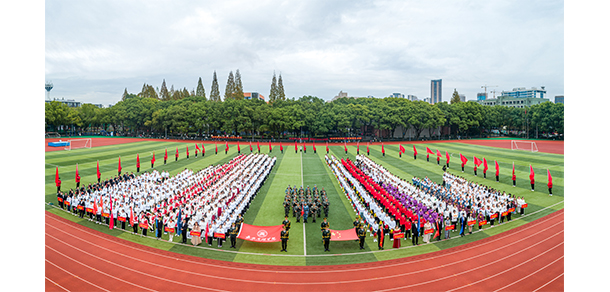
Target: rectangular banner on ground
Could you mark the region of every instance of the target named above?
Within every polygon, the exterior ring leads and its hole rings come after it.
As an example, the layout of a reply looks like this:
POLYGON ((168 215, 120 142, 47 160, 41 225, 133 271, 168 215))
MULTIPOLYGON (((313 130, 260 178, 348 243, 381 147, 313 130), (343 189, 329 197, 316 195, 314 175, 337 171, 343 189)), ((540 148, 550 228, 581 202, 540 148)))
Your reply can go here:
POLYGON ((250 241, 257 242, 278 242, 281 240, 280 235, 283 225, 267 226, 258 226, 242 223, 240 231, 237 238, 250 241))
POLYGON ((345 241, 354 240, 358 239, 356 232, 354 228, 346 230, 335 230, 329 229, 330 233, 331 231, 331 236, 330 240, 333 241, 345 241))

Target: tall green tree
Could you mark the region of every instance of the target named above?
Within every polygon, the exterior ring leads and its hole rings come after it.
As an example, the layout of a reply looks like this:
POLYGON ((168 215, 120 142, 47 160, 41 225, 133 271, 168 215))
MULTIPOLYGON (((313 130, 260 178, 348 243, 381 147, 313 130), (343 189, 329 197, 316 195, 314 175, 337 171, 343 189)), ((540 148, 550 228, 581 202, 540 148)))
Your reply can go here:
POLYGON ((167 88, 165 79, 163 79, 161 87, 159 91, 160 99, 165 101, 170 99, 170 97, 169 92, 167 88))
POLYGON ((197 81, 197 91, 195 91, 195 96, 199 96, 203 97, 204 100, 206 100, 205 95, 205 88, 203 86, 203 82, 201 81, 201 77, 199 77, 199 81, 197 81))
POLYGON ((278 81, 277 90, 277 94, 276 98, 280 100, 284 100, 286 99, 284 89, 281 73, 280 73, 278 81))
POLYGON ((211 88, 210 99, 211 101, 215 101, 217 102, 221 101, 221 100, 218 83, 216 72, 215 70, 213 74, 213 79, 211 88))
POLYGON ((224 94, 224 100, 226 101, 230 99, 235 99, 235 94, 234 96, 235 90, 235 85, 234 76, 232 71, 230 71, 226 85, 225 91, 224 94))
POLYGON ((244 93, 242 81, 241 76, 239 69, 237 69, 235 74, 234 91, 234 99, 240 100, 244 99, 244 93))
POLYGON ((451 104, 455 104, 461 102, 460 97, 456 89, 454 89, 454 91, 452 95, 452 97, 450 101, 451 104))
POLYGON ((158 99, 158 96, 156 91, 152 85, 147 85, 149 84, 144 83, 143 87, 140 93, 137 94, 137 96, 147 98, 153 98, 158 99))
POLYGON ((274 72, 271 85, 269 97, 269 102, 273 103, 274 102, 276 101, 278 96, 277 91, 277 81, 276 77, 275 72, 274 72))

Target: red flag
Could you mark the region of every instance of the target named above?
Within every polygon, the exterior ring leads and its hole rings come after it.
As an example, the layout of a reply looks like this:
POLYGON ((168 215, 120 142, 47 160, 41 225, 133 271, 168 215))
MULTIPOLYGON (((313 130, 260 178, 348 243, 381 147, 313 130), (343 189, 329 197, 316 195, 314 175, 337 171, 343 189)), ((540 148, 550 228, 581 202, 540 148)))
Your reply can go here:
POLYGON ((369 153, 369 143, 367 143, 367 153, 369 153))
POLYGON ((215 153, 217 154, 218 151, 217 142, 215 142, 215 153))
POLYGON ((153 154, 153 156, 152 157, 151 162, 153 165, 156 159, 155 158, 154 151, 153 154))
POLYGON ((121 160, 119 155, 118 164, 118 173, 120 174, 122 169, 121 164, 121 160))
POLYGON ((186 152, 187 158, 189 155, 189 153, 188 146, 186 146, 186 152))
POLYGON ((179 156, 179 151, 177 146, 176 148, 176 152, 175 157, 178 158, 179 156))
POLYGON ((442 155, 438 149, 437 148, 436 153, 438 158, 442 157, 442 155))
POLYGON ((167 160, 168 156, 167 151, 167 147, 165 150, 164 160, 167 160))
POLYGON ((305 153, 306 151, 306 144, 303 144, 303 149, 305 153))
POLYGON ((530 172, 529 179, 530 177, 530 182, 533 184, 535 180, 534 177, 534 171, 530 163, 530 172))
POLYGON ((426 150, 428 154, 433 154, 434 156, 435 153, 427 147, 426 146, 426 150))
POLYGON ((112 196, 110 196, 110 216, 109 225, 109 229, 113 229, 114 227, 114 219, 112 210, 113 208, 112 196))
POLYGON ((206 237, 210 235, 208 235, 209 231, 209 224, 210 223, 206 224, 206 228, 205 233, 206 237))
POLYGON ((315 142, 313 142, 312 145, 314 153, 316 152, 315 142))
POLYGON ((359 154, 359 140, 357 143, 357 151, 359 154))
POLYGON ((483 159, 484 170, 483 170, 485 174, 488 169, 488 165, 486 159, 486 158, 483 159))
POLYGON ((415 157, 417 155, 417 151, 415 145, 413 145, 413 149, 415 157))
POLYGON ((382 142, 381 149, 383 154, 385 154, 384 146, 382 142))
POLYGON ((283 147, 281 141, 280 144, 280 149, 283 153, 283 147))
POLYGON ((331 231, 331 236, 330 240, 333 241, 352 241, 358 239, 358 237, 356 233, 355 228, 349 228, 351 229, 343 230, 335 230, 329 229, 330 233, 331 231))
POLYGON ((547 185, 549 189, 552 188, 553 184, 552 181, 552 177, 550 173, 550 171, 551 170, 547 169, 548 183, 547 185))
POLYGON ((496 176, 499 176, 499 165, 497 161, 495 161, 495 164, 496 176))
POLYGON ((253 143, 249 142, 249 145, 251 152, 253 151, 252 144, 253 143))
POLYGON ((97 214, 98 206, 97 202, 98 201, 94 200, 93 209, 94 213, 97 214))
POLYGON ((225 151, 228 152, 229 151, 229 147, 228 142, 227 140, 225 143, 225 151))
POLYGON ((237 145, 238 153, 240 153, 240 146, 238 141, 237 145))
POLYGON ((298 151, 297 142, 295 139, 295 153, 298 151))
POLYGON ((515 170, 514 163, 513 161, 512 172, 512 180, 515 181, 516 179, 515 170))
POLYGON ((257 143, 257 149, 260 153, 260 144, 258 140, 257 143))
POLYGON ((61 183, 59 176, 58 167, 56 167, 56 171, 55 180, 56 187, 58 187, 62 184, 61 183))
POLYGON ((198 145, 199 144, 195 144, 196 146, 196 150, 199 150, 200 152, 200 149, 198 145))
POLYGON ((481 165, 482 163, 482 162, 478 157, 477 159, 475 155, 473 160, 474 162, 474 163, 477 167, 481 165))
POLYGON ((139 154, 137 154, 136 167, 139 168, 140 167, 140 163, 139 154))
POLYGON ((344 145, 344 149, 347 154, 347 146, 345 141, 344 145))
POLYGON ((76 164, 76 169, 75 178, 75 182, 79 183, 80 181, 80 176, 78 170, 78 164, 76 164))
POLYGON ((96 172, 97 174, 97 178, 99 179, 101 178, 101 174, 99 168, 99 159, 97 162, 97 168, 96 172))
POLYGON ((305 215, 304 214, 304 207, 302 204, 301 209, 301 216, 305 215))
POLYGON ((399 148, 401 153, 404 153, 405 152, 405 148, 401 145, 403 144, 399 144, 399 148))
POLYGON ((271 142, 269 140, 269 145, 268 143, 269 147, 269 152, 273 151, 272 150, 271 142))
POLYGON ((203 143, 202 144, 202 149, 201 150, 202 154, 205 154, 205 147, 203 143))
POLYGON ((131 226, 134 226, 134 218, 133 211, 133 207, 130 207, 130 222, 129 222, 131 226))
POLYGON ((326 151, 328 154, 329 150, 328 141, 327 143, 326 141, 326 151))
POLYGON ((446 152, 446 159, 448 164, 450 160, 450 156, 447 150, 446 152))
POLYGON ((460 157, 462 164, 463 167, 468 161, 469 160, 460 153, 460 157))

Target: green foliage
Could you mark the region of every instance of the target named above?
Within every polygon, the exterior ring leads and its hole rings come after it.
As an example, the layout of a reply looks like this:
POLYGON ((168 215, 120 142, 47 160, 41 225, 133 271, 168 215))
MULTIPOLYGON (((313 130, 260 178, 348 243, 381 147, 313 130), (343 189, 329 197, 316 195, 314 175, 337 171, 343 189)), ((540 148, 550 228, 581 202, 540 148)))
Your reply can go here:
POLYGON ((220 102, 221 100, 219 89, 218 81, 217 78, 216 71, 214 71, 212 84, 211 88, 210 99, 212 101, 220 102))
POLYGON ((276 98, 281 100, 285 100, 286 99, 284 89, 281 73, 279 76, 277 88, 277 94, 276 98))
POLYGON ((225 91, 224 94, 224 101, 228 101, 230 99, 235 99, 235 85, 234 76, 232 71, 230 71, 226 85, 225 91))
POLYGON ((269 97, 269 101, 270 103, 274 103, 278 98, 278 96, 277 81, 276 76, 274 72, 273 76, 270 91, 269 97))
POLYGON ((199 77, 199 78, 196 91, 195 94, 196 96, 203 97, 204 101, 206 98, 205 91, 204 86, 203 86, 201 77, 199 77))
POLYGON ((458 93, 456 89, 454 89, 454 91, 452 95, 452 97, 450 101, 451 105, 452 104, 460 103, 461 101, 458 93))

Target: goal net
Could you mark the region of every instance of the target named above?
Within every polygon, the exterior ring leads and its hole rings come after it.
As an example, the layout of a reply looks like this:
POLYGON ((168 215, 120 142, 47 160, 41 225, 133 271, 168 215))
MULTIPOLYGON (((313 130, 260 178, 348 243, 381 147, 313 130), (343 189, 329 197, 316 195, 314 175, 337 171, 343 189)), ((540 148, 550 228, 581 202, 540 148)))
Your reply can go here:
POLYGON ((511 140, 511 150, 521 150, 534 152, 538 152, 538 148, 537 147, 536 142, 531 141, 517 140, 511 140))
POLYGON ((69 145, 64 148, 66 150, 70 150, 82 148, 91 148, 92 143, 91 138, 86 138, 82 139, 74 139, 68 140, 69 145))

